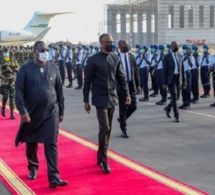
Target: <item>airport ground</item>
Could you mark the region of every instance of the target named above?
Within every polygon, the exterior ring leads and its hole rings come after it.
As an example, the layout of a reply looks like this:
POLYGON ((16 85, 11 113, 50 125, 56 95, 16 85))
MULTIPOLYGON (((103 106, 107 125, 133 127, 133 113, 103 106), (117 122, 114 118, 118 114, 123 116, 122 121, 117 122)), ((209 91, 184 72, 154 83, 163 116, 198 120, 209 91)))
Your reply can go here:
MULTIPOLYGON (((199 104, 191 105, 191 110, 180 110, 181 123, 174 123, 173 114, 171 119, 167 118, 164 111, 163 106, 154 105, 159 99, 159 97, 151 98, 148 103, 138 102, 138 109, 128 121, 128 132, 131 138, 125 139, 120 137, 121 132, 117 121, 118 113, 118 107, 116 107, 113 122, 113 126, 109 148, 120 154, 180 181, 189 185, 197 188, 210 194, 215 194, 215 146, 214 119, 215 121, 214 108, 209 105, 214 102, 213 94, 209 99, 201 99, 199 104)), ((92 108, 91 114, 87 114, 84 109, 82 90, 77 90, 64 88, 65 102, 65 119, 60 128, 65 129, 84 138, 93 142, 97 143, 98 125, 95 108, 92 108)), ((0 182, 0 195, 9 195, 10 193, 4 187, 0 182)), ((142 95, 138 95, 138 99, 142 97, 142 95)), ((68 158, 76 158, 74 155, 68 158)), ((76 79, 74 83, 76 86, 76 79)), ((59 158, 60 163, 62 163, 59 158)))

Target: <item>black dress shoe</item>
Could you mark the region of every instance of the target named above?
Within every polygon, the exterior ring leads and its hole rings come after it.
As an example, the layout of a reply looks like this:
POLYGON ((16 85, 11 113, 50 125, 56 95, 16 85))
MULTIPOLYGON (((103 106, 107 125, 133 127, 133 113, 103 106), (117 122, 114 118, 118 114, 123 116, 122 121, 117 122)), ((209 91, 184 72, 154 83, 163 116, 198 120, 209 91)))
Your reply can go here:
POLYGON ((81 90, 83 88, 81 87, 76 87, 75 90, 81 90))
POLYGON ((189 110, 190 109, 190 105, 186 105, 182 108, 185 110, 189 110))
POLYGON ((120 120, 120 118, 117 118, 117 120, 120 124, 121 123, 120 120))
POLYGON ((13 113, 10 114, 10 119, 15 119, 15 117, 13 113))
POLYGON ((156 93, 153 93, 149 96, 151 97, 155 97, 159 94, 156 93))
POLYGON ((180 122, 180 118, 178 116, 176 117, 175 118, 175 122, 180 122))
POLYGON ((100 167, 102 171, 102 172, 106 173, 110 173, 111 171, 109 166, 107 162, 102 162, 100 163, 100 167))
POLYGON ((185 105, 185 104, 180 105, 182 106, 178 106, 178 109, 183 109, 185 105))
POLYGON ((5 107, 2 107, 1 110, 1 114, 4 118, 6 116, 5 107))
POLYGON ((171 96, 167 98, 167 99, 171 100, 171 96))
POLYGON ((161 100, 158 102, 156 102, 156 105, 166 105, 166 101, 161 100))
POLYGON ((59 180, 55 180, 51 182, 50 181, 49 187, 51 188, 62 187, 68 185, 68 182, 63 180, 57 179, 59 180))
POLYGON ((199 97, 201 98, 208 98, 210 96, 208 94, 204 94, 199 97))
POLYGON ((31 180, 33 180, 37 178, 37 170, 35 169, 31 169, 29 172, 28 178, 31 180))
POLYGON ((212 107, 215 107, 215 103, 209 105, 212 107))
POLYGON ((121 137, 125 138, 129 138, 129 136, 126 131, 122 131, 121 137))
POLYGON ((139 101, 144 102, 148 102, 150 100, 147 98, 142 98, 140 99, 139 100, 139 101))
POLYGON ((192 98, 191 103, 195 104, 199 103, 199 99, 193 99, 192 98))
POLYGON ((166 112, 166 116, 169 118, 171 118, 170 113, 170 109, 169 109, 166 107, 164 107, 164 109, 166 112))
POLYGON ((72 88, 72 84, 70 84, 65 87, 69 88, 72 88))

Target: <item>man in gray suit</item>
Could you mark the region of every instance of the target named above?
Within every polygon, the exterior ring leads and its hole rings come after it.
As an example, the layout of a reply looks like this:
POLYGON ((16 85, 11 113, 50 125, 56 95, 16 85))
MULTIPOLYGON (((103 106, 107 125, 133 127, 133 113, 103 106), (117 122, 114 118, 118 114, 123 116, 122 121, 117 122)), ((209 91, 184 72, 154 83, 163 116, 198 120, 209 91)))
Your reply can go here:
POLYGON ((97 164, 100 165, 101 169, 104 173, 110 173, 110 168, 107 161, 107 152, 111 130, 112 124, 112 120, 115 106, 118 104, 118 99, 116 89, 116 81, 118 82, 123 92, 125 99, 125 104, 128 105, 132 102, 129 94, 128 87, 123 69, 118 55, 113 53, 113 39, 111 35, 107 34, 102 34, 99 38, 100 43, 101 47, 101 51, 92 56, 88 58, 85 74, 85 78, 83 91, 84 99, 85 106, 84 107, 87 112, 90 113, 91 107, 89 103, 89 94, 92 89, 92 103, 96 108, 99 125, 99 132, 98 136, 99 142, 99 146, 97 156, 97 164))
POLYGON ((183 62, 183 57, 178 53, 177 53, 179 49, 179 44, 175 41, 171 43, 171 47, 172 51, 164 57, 163 62, 163 89, 167 91, 167 86, 171 95, 171 100, 169 104, 164 108, 166 112, 167 117, 171 119, 170 112, 172 107, 173 107, 175 119, 175 122, 180 122, 179 114, 178 110, 177 101, 179 99, 180 89, 180 82, 182 88, 186 88, 186 83, 183 62))

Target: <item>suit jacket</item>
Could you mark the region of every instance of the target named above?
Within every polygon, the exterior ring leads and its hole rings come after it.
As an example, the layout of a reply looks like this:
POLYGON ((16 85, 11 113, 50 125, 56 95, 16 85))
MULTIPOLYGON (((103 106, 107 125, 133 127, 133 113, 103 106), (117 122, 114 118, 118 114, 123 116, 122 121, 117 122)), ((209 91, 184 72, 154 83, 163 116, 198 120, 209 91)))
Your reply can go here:
POLYGON ((89 94, 91 89, 92 91, 92 104, 96 106, 97 107, 103 108, 112 107, 118 104, 118 98, 116 88, 116 80, 117 80, 122 90, 125 97, 129 97, 128 87, 123 69, 118 55, 113 53, 108 54, 102 53, 104 52, 100 52, 88 58, 86 68, 84 84, 83 92, 84 98, 84 102, 87 103, 89 102, 89 94))
MULTIPOLYGON (((131 75, 131 81, 129 83, 129 91, 131 92, 135 92, 137 91, 137 87, 140 87, 140 81, 139 70, 138 66, 136 62, 135 56, 134 56, 130 53, 128 53, 128 57, 130 65, 131 75)), ((121 89, 120 85, 117 85, 118 91, 121 91, 121 89)), ((122 65, 122 59, 120 58, 121 62, 122 65)), ((118 53, 119 57, 120 57, 120 53, 119 55, 118 53)))
MULTIPOLYGON (((170 85, 172 83, 174 76, 175 66, 175 62, 171 52, 170 53, 164 56, 163 63, 163 85, 170 85)), ((180 85, 186 83, 185 70, 184 72, 183 57, 178 52, 177 54, 179 61, 179 83, 180 85)))

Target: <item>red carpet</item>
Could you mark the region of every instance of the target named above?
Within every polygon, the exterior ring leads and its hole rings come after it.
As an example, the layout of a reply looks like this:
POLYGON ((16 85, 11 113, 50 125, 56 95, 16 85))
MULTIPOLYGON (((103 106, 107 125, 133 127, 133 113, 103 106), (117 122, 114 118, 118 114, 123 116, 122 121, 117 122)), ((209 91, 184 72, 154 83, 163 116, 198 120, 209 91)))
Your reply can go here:
MULTIPOLYGON (((8 117, 4 118, 0 115, 0 135, 1 139, 0 150, 0 157, 13 171, 35 194, 40 195, 54 194, 55 195, 95 195, 99 194, 108 195, 162 195, 173 195, 186 194, 170 187, 140 173, 111 159, 109 161, 112 170, 111 174, 106 175, 102 173, 96 163, 96 151, 89 148, 62 135, 59 135, 58 143, 59 151, 59 168, 61 175, 61 179, 68 180, 69 185, 63 188, 49 189, 48 185, 46 163, 44 156, 43 147, 44 146, 40 145, 39 152, 39 156, 40 166, 38 172, 38 178, 32 181, 28 180, 27 175, 28 173, 27 168, 27 164, 25 156, 25 145, 23 144, 17 148, 14 145, 14 141, 19 123, 19 117, 16 113, 17 120, 8 120, 9 113, 7 113, 8 117)), ((206 194, 196 189, 194 194, 206 194)), ((5 184, 5 179, 0 178, 5 184)), ((182 186, 186 186, 186 184, 181 184, 182 186)), ((19 194, 14 192, 11 194, 19 194)), ((188 188, 192 190, 193 188, 188 188)))

